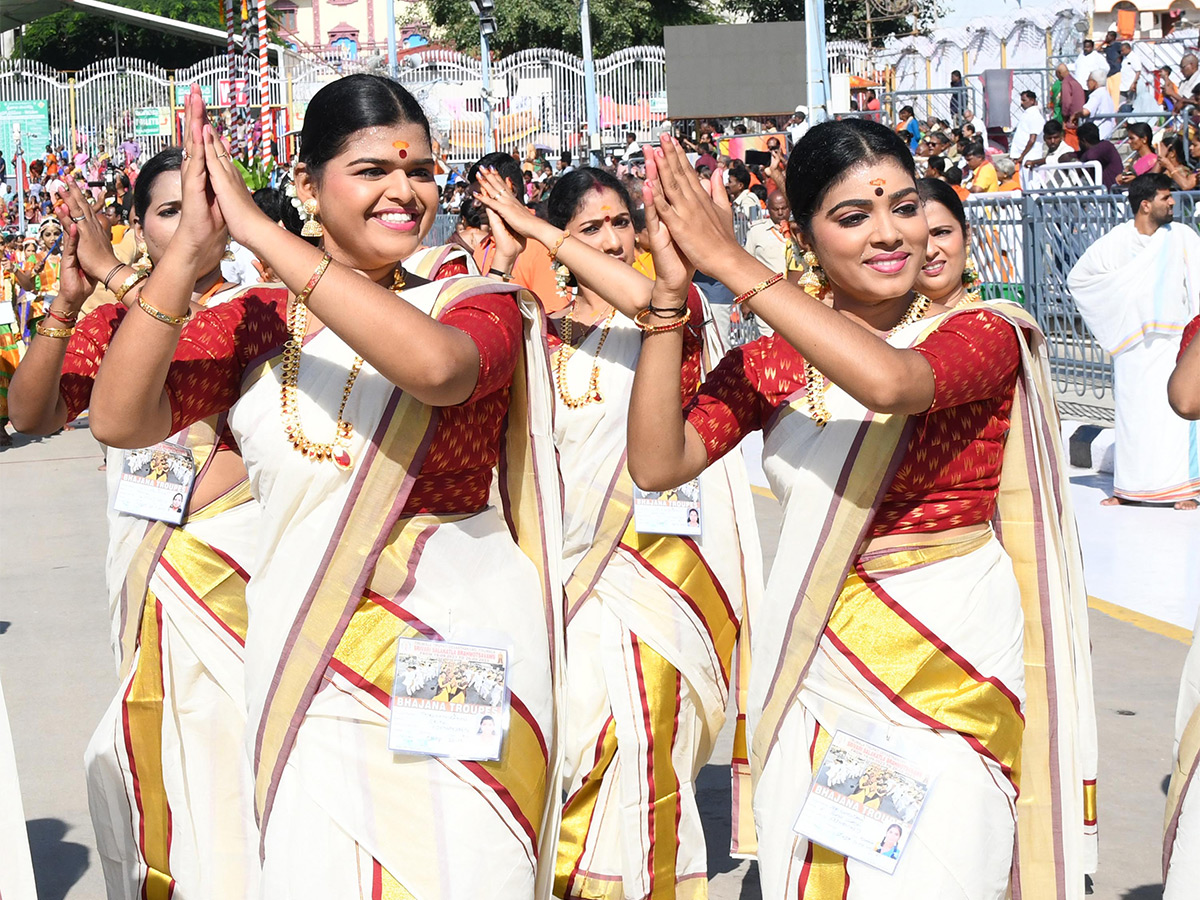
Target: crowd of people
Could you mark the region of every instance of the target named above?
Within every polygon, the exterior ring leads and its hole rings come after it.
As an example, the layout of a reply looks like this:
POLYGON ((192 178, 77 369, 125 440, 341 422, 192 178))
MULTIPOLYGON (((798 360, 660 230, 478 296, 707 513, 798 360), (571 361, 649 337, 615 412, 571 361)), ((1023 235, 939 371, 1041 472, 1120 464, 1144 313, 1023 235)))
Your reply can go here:
MULTIPOLYGON (((86 751, 88 797, 109 896, 280 897, 668 897, 701 892, 709 866, 695 783, 728 716, 736 718, 731 852, 757 858, 765 897, 1079 898, 1097 865, 1096 734, 1082 556, 1070 507, 1045 336, 1020 306, 980 300, 958 166, 936 167, 954 147, 971 172, 968 191, 1018 173, 906 115, 896 128, 861 118, 809 126, 798 109, 760 168, 715 156, 714 127, 637 146, 605 168, 495 152, 439 188, 426 115, 399 83, 356 74, 327 84, 309 102, 296 165, 282 190, 250 193, 195 88, 187 98, 184 142, 143 162, 128 205, 74 177, 57 186, 42 234, 5 264, 6 301, 41 303, 0 330, 7 409, 18 431, 50 435, 87 410, 92 433, 106 445, 110 510, 106 576, 119 685, 86 751), (895 870, 792 828, 828 749, 847 735, 877 746, 893 768, 937 773, 917 815, 864 836, 895 870), (425 640, 449 654, 493 650, 487 698, 504 697, 498 757, 453 751, 453 711, 429 711, 420 728, 452 749, 418 753, 389 723, 416 690, 425 640), (129 456, 165 444, 195 460, 181 524, 115 511, 129 456), (762 430, 765 472, 783 507, 783 547, 766 584, 741 440, 762 430), (638 504, 655 495, 686 506, 685 525, 646 527, 638 504), (445 246, 424 246, 439 209, 459 209, 456 232, 445 246), (759 337, 730 348, 735 323, 750 319, 759 337), (735 210, 757 220, 741 243, 733 228, 735 210)), ((1191 889, 1200 842, 1191 737, 1179 746, 1167 845, 1171 900, 1191 889)), ((1181 416, 1198 415, 1197 341, 1170 380, 1169 401, 1181 416)), ((959 139, 977 136, 964 108, 959 139)), ((6 861, 17 837, 0 831, 6 861)))

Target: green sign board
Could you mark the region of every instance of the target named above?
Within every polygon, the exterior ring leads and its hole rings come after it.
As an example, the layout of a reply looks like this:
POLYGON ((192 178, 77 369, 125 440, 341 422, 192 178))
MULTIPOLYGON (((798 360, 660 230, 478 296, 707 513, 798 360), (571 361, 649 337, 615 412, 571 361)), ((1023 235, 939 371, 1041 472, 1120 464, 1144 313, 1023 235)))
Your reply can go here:
MULTIPOLYGON (((187 96, 191 88, 191 84, 183 84, 177 83, 175 86, 175 104, 179 107, 183 107, 187 96)), ((201 84, 200 87, 203 100, 208 107, 214 105, 214 94, 212 85, 208 84, 201 84)))
POLYGON ((15 147, 14 130, 19 126, 21 141, 27 163, 42 156, 47 142, 51 140, 48 101, 44 99, 36 100, 0 101, 0 149, 6 161, 12 160, 15 147))
POLYGON ((173 136, 172 111, 170 107, 143 107, 135 110, 134 117, 134 136, 173 136))

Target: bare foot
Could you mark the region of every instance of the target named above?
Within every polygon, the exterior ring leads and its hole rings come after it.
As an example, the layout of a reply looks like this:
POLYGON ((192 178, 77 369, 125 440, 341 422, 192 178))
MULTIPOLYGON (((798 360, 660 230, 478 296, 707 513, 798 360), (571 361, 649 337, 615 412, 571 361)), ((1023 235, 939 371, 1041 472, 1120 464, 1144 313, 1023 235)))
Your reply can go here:
POLYGON ((1194 499, 1190 499, 1177 502, 1174 505, 1174 509, 1179 510, 1196 510, 1200 504, 1194 499))
POLYGON ((1123 505, 1125 501, 1115 496, 1111 496, 1101 500, 1099 505, 1109 507, 1123 505))
POLYGON ((97 471, 101 471, 102 472, 107 470, 107 466, 105 461, 98 466, 97 471))

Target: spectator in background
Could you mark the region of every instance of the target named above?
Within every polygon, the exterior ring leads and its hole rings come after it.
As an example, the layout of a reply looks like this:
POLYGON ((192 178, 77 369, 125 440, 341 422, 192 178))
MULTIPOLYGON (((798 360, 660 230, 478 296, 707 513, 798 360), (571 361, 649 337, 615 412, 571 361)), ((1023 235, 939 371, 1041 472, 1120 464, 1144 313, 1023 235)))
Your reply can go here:
POLYGON ((731 205, 745 217, 752 220, 756 218, 761 210, 758 199, 749 190, 751 182, 751 176, 743 165, 737 164, 728 170, 727 174, 726 189, 731 205))
POLYGON ((1123 170, 1123 161, 1115 146, 1109 141, 1101 137, 1101 132, 1096 123, 1087 121, 1079 126, 1077 132, 1081 149, 1075 156, 1080 162, 1100 162, 1103 184, 1110 189, 1117 183, 1117 179, 1123 170))
POLYGON ((626 145, 624 149, 622 158, 627 159, 633 155, 640 152, 640 148, 637 142, 636 132, 625 132, 626 145))
POLYGON ((1041 138, 1045 120, 1038 106, 1036 93, 1027 90, 1020 93, 1020 104, 1022 111, 1019 116, 1010 141, 1009 153, 1018 168, 1023 164, 1026 158, 1037 158, 1043 155, 1041 138))
POLYGON ((1103 54, 1096 50, 1094 41, 1088 39, 1083 41, 1083 50, 1073 67, 1073 75, 1080 84, 1086 84, 1089 75, 1096 70, 1098 66, 1104 66, 1107 74, 1107 62, 1103 54))
POLYGON ((999 190, 999 180, 997 172, 992 163, 987 161, 986 152, 981 142, 975 142, 968 146, 965 155, 966 166, 972 171, 972 182, 969 189, 971 193, 991 193, 999 190))
MULTIPOLYGON (((1199 179, 1194 168, 1197 162, 1197 155, 1193 152, 1191 168, 1184 163, 1184 143, 1181 135, 1172 135, 1165 138, 1160 145, 1158 153, 1158 161, 1155 170, 1168 176, 1180 190, 1195 190, 1199 179)), ((1192 149, 1198 149, 1193 140, 1192 149)), ((1195 133, 1194 127, 1190 132, 1195 133)))
POLYGON ((1087 95, 1083 86, 1069 70, 1065 64, 1060 63, 1056 70, 1060 87, 1059 106, 1059 114, 1056 118, 1064 125, 1064 140, 1073 149, 1078 149, 1078 141, 1075 135, 1078 115, 1085 106, 1087 95))
POLYGON ((810 127, 807 120, 808 112, 807 106, 799 105, 795 109, 793 116, 787 121, 786 128, 790 140, 793 146, 806 134, 810 127))
POLYGON ((920 140, 920 128, 915 116, 912 106, 906 105, 900 109, 895 129, 908 144, 911 152, 916 156, 920 140))
POLYGON ((1185 105, 1194 103, 1193 94, 1196 88, 1200 86, 1200 64, 1196 55, 1192 53, 1187 53, 1180 59, 1180 70, 1181 79, 1178 85, 1164 85, 1164 99, 1170 100, 1175 108, 1185 105))
POLYGON ((1126 128, 1129 146, 1133 151, 1126 168, 1117 179, 1117 183, 1123 185, 1131 183, 1136 177, 1153 171, 1156 167, 1158 158, 1153 149, 1153 132, 1149 125, 1142 122, 1133 122, 1128 124, 1126 128))
POLYGON ((1099 67, 1088 76, 1087 82, 1088 94, 1084 107, 1080 112, 1080 116, 1088 118, 1096 116, 1108 116, 1099 119, 1094 123, 1099 131, 1100 139, 1105 140, 1111 135, 1115 127, 1115 119, 1110 117, 1117 112, 1111 95, 1108 89, 1103 67, 1099 67))
POLYGON ((867 100, 865 108, 870 114, 865 117, 869 120, 880 122, 882 117, 879 112, 881 105, 874 88, 867 91, 867 100))
POLYGON ((946 180, 947 161, 945 157, 938 155, 930 157, 927 162, 926 167, 925 177, 937 180, 946 180))
POLYGON ((962 185, 963 175, 963 170, 956 166, 950 166, 945 171, 945 179, 960 200, 964 202, 969 198, 970 192, 962 185))
POLYGON ((999 182, 997 190, 1001 192, 1019 191, 1021 186, 1017 173, 1018 169, 1015 162, 1010 156, 1002 154, 993 158, 992 163, 996 171, 999 182))
POLYGON ((949 104, 951 118, 957 122, 961 109, 965 106, 963 94, 966 92, 961 90, 964 86, 961 72, 958 70, 952 70, 950 77, 950 87, 953 89, 960 89, 951 94, 949 104))
POLYGON ((782 191, 776 190, 768 196, 766 205, 767 217, 752 223, 748 229, 744 249, 774 272, 785 272, 785 249, 791 234, 789 225, 790 209, 786 195, 782 191))
POLYGON ((1121 45, 1118 41, 1117 32, 1109 30, 1106 35, 1101 47, 1102 52, 1108 67, 1107 78, 1119 74, 1121 63, 1121 45))
POLYGON ((556 173, 560 176, 575 170, 572 164, 572 155, 570 151, 564 150, 559 158, 556 173))
POLYGON ((1028 170, 1042 165, 1062 162, 1064 157, 1072 153, 1073 149, 1064 140, 1064 124, 1056 120, 1051 120, 1044 125, 1042 134, 1043 138, 1043 157, 1035 159, 1025 158, 1024 167, 1028 170))
POLYGON ((1138 70, 1131 58, 1132 48, 1128 42, 1120 44, 1119 93, 1125 99, 1132 100, 1138 76, 1138 70))

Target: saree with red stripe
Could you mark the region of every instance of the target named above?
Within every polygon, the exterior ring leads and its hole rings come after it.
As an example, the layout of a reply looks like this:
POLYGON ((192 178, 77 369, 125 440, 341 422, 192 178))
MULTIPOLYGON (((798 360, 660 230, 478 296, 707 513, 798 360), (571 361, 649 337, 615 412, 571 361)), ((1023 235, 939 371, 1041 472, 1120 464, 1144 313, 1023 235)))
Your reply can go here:
MULTIPOLYGON (((907 417, 872 414, 834 385, 825 397, 833 419, 822 429, 813 424, 801 399, 783 408, 765 438, 764 468, 786 510, 780 546, 792 548, 799 566, 776 565, 763 604, 748 610, 747 744, 760 870, 765 896, 811 900, 879 898, 1080 898, 1086 873, 1095 870, 1095 723, 1082 565, 1065 479, 1044 340, 1029 316, 1005 304, 988 304, 1019 331, 1022 353, 994 523, 954 537, 928 534, 879 552, 861 553, 871 519, 909 443, 907 417), (792 829, 832 735, 840 730, 859 737, 882 732, 900 754, 936 770, 935 780, 893 875, 819 846, 792 829)), ((919 341, 942 320, 937 316, 900 330, 889 341, 900 347, 919 341)), ((743 835, 742 849, 754 847, 754 836, 743 835)))
MULTIPOLYGON (((536 303, 520 296, 525 345, 512 380, 492 505, 468 514, 405 513, 405 506, 435 431, 440 413, 396 388, 367 362, 360 371, 343 413, 354 425, 348 469, 308 459, 293 449, 280 424, 280 354, 277 350, 247 372, 230 420, 264 511, 263 552, 247 596, 255 613, 246 646, 246 680, 264 897, 548 898, 558 817, 558 671, 562 658, 556 559, 545 548, 557 545, 559 504, 549 423, 548 377, 536 303), (391 752, 388 745, 390 698, 400 638, 448 641, 508 649, 511 714, 500 759, 494 763, 391 752)), ((318 435, 332 433, 354 351, 328 328, 309 334, 299 375, 299 401, 305 428, 318 435)), ((405 290, 402 298, 436 319, 471 297, 519 290, 493 281, 464 276, 405 290)))
MULTIPOLYGON (((567 704, 566 756, 563 783, 566 799, 556 867, 555 896, 573 898, 707 897, 707 851, 695 793, 695 779, 709 757, 725 719, 734 648, 745 598, 761 594, 761 555, 748 479, 740 456, 711 467, 700 479, 701 536, 695 537, 638 533, 633 516, 634 488, 626 467, 627 402, 643 336, 634 322, 616 313, 599 350, 603 325, 593 329, 573 351, 555 350, 553 365, 562 365, 558 389, 577 398, 593 387, 604 400, 573 406, 558 399, 554 429, 565 498, 563 569, 566 578, 567 704)), ((720 351, 710 326, 707 346, 695 345, 704 360, 684 369, 699 374, 720 351)), ((705 318, 697 307, 692 320, 705 318)))
MULTIPOLYGON (((89 806, 109 899, 166 900, 174 895, 251 896, 257 891, 259 867, 254 848, 250 769, 244 750, 245 712, 242 659, 248 618, 245 593, 256 549, 259 511, 244 480, 187 516, 180 527, 111 513, 108 567, 114 646, 121 683, 84 752, 89 806)), ((196 423, 171 439, 191 449, 197 468, 197 485, 203 482, 216 447, 219 419, 196 423)), ((121 451, 109 451, 110 484, 115 486, 123 463, 121 451)))

